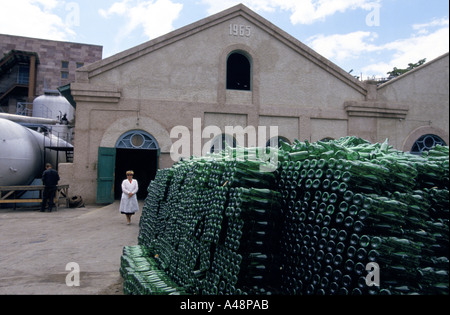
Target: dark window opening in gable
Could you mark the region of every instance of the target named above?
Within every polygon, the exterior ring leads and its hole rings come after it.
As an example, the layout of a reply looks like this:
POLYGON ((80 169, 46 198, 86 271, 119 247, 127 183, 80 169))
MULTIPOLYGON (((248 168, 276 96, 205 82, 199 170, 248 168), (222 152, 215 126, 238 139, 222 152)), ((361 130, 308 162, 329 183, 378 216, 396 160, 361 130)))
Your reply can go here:
POLYGON ((236 52, 231 54, 228 58, 227 63, 227 89, 236 90, 251 90, 251 65, 249 59, 244 55, 240 53, 236 52))

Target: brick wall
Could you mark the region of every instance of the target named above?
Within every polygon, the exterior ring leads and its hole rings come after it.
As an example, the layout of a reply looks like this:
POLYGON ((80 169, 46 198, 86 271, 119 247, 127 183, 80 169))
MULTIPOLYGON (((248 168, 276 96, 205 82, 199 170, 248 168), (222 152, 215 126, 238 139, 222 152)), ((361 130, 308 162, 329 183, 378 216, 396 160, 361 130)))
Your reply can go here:
POLYGON ((37 75, 36 96, 42 95, 45 89, 56 89, 60 86, 68 84, 75 81, 75 72, 77 68, 77 63, 86 65, 102 59, 103 46, 57 41, 55 41, 0 34, 0 59, 5 54, 13 50, 20 50, 34 52, 38 53, 40 63, 37 68, 37 75), (66 72, 68 77, 62 77, 62 72, 66 72), (67 62, 67 67, 63 69, 63 62, 67 62))

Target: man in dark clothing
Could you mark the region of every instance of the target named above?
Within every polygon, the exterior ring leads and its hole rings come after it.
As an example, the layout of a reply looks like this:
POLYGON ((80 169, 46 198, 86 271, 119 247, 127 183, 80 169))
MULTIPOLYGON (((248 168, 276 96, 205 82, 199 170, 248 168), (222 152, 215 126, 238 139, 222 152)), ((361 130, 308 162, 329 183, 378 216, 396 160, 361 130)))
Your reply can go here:
POLYGON ((51 164, 47 163, 46 165, 46 169, 43 173, 42 178, 43 185, 45 186, 43 193, 43 198, 41 206, 41 212, 45 212, 46 204, 48 199, 49 206, 48 209, 51 213, 54 205, 54 200, 57 188, 57 184, 60 179, 59 175, 57 171, 53 169, 51 164))

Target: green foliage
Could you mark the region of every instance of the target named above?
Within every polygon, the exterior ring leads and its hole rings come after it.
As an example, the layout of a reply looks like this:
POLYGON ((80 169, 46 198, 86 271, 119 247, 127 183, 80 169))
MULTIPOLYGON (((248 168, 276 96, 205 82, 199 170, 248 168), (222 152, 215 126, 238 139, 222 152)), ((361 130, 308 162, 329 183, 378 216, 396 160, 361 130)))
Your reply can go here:
POLYGON ((420 66, 426 62, 426 58, 420 60, 416 63, 409 63, 407 68, 405 69, 399 69, 396 67, 391 71, 386 73, 391 77, 396 77, 401 75, 411 70, 420 66))

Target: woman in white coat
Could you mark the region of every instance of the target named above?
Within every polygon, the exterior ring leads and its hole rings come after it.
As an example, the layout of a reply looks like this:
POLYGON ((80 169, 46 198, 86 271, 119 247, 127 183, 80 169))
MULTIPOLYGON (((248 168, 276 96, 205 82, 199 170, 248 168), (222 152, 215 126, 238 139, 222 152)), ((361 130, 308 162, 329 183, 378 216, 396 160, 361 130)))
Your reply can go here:
POLYGON ((122 183, 121 188, 122 186, 122 193, 120 205, 120 209, 119 209, 121 213, 126 215, 127 219, 127 224, 130 225, 132 215, 138 211, 139 207, 136 195, 138 191, 138 184, 137 180, 133 179, 134 171, 126 171, 127 178, 122 183))

